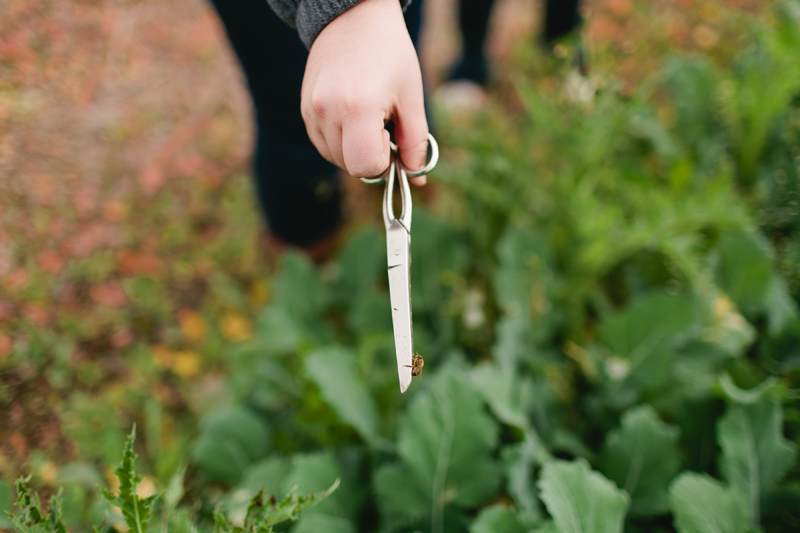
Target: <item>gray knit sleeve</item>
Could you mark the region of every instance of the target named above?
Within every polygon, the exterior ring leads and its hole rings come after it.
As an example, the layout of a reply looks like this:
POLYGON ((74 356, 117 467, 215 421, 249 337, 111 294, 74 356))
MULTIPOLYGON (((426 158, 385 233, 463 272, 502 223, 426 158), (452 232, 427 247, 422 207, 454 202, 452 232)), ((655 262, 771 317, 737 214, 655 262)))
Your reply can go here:
MULTIPOLYGON (((310 49, 315 39, 327 24, 343 13, 363 0, 267 0, 274 12, 282 19, 290 25, 297 28, 299 36, 306 47, 310 49)), ((401 4, 404 10, 411 0, 400 0, 401 4)))

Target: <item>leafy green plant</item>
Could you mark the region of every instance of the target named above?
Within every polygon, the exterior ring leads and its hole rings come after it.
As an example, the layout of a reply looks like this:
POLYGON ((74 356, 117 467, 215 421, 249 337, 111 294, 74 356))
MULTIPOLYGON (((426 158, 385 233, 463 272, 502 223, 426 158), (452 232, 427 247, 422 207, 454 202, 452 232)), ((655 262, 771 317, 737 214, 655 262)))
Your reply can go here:
POLYGON ((591 471, 585 461, 579 460, 573 464, 560 461, 553 461, 545 464, 540 482, 542 497, 554 521, 557 530, 561 533, 585 533, 597 531, 612 533, 621 533, 626 510, 629 504, 629 497, 601 475, 591 471))
POLYGON ((265 499, 263 489, 258 492, 251 500, 246 510, 243 526, 236 526, 230 523, 224 512, 218 507, 214 514, 214 533, 243 533, 247 532, 264 533, 271 533, 275 525, 287 521, 296 521, 301 512, 315 505, 330 495, 339 485, 338 478, 331 487, 323 492, 306 496, 298 496, 293 492, 289 494, 281 501, 276 500, 274 496, 265 499))
POLYGON ((751 528, 756 529, 761 523, 761 502, 784 476, 794 462, 797 454, 797 445, 786 441, 781 432, 781 406, 766 394, 766 397, 751 405, 733 405, 718 424, 719 443, 722 449, 721 468, 724 476, 732 487, 745 497, 751 528))
POLYGON ((209 413, 204 420, 199 437, 193 444, 192 455, 195 462, 209 479, 217 481, 237 482, 250 465, 265 457, 269 440, 269 428, 258 416, 244 408, 225 408, 209 413))
POLYGON ((122 463, 113 471, 119 482, 118 493, 115 497, 109 490, 101 490, 105 499, 120 509, 127 526, 137 533, 147 533, 150 526, 151 510, 154 500, 158 497, 157 493, 141 499, 135 490, 143 478, 137 473, 135 462, 137 456, 133 449, 136 433, 136 426, 134 425, 124 445, 122 463))
MULTIPOLYGON (((186 509, 176 509, 184 493, 184 475, 182 471, 176 475, 165 490, 142 498, 137 493, 137 488, 143 479, 136 469, 136 455, 134 448, 136 429, 135 424, 124 445, 122 461, 113 471, 119 483, 117 495, 105 489, 100 489, 102 496, 110 503, 119 509, 128 528, 138 533, 146 533, 160 521, 162 531, 196 531, 195 521, 186 509)), ((234 524, 219 504, 213 512, 213 532, 218 533, 240 533, 254 531, 262 533, 271 533, 275 525, 288 521, 297 521, 302 512, 316 505, 330 496, 340 484, 338 478, 327 490, 302 496, 296 495, 296 487, 280 501, 273 496, 265 497, 263 487, 249 502, 241 525, 234 524)), ((47 511, 42 511, 38 496, 27 487, 30 476, 16 481, 17 500, 15 504, 18 512, 8 516, 19 533, 68 533, 62 518, 62 491, 51 497, 47 511)), ((106 530, 95 527, 94 531, 106 530)))
POLYGON ((632 408, 623 415, 621 429, 609 432, 606 437, 600 461, 602 471, 631 496, 630 516, 651 516, 665 513, 668 509, 667 494, 667 486, 677 472, 680 464, 677 445, 678 435, 677 429, 660 421, 655 410, 648 406, 632 408))
POLYGON ((676 527, 680 533, 687 533, 717 531, 723 533, 744 533, 748 528, 747 512, 743 495, 726 487, 717 480, 707 475, 689 472, 685 472, 678 477, 670 488, 670 501, 675 517, 676 527))
POLYGON ((15 505, 20 511, 18 515, 9 514, 10 519, 17 531, 24 533, 66 533, 66 528, 62 520, 61 499, 61 493, 57 494, 51 498, 47 510, 41 510, 38 494, 31 492, 27 485, 30 480, 30 476, 16 480, 17 499, 15 505))
POLYGON ((383 506, 392 512, 418 518, 429 517, 434 532, 443 531, 444 507, 469 508, 487 501, 497 489, 500 481, 499 469, 489 454, 497 443, 497 423, 482 410, 480 399, 457 373, 440 375, 434 388, 416 396, 399 425, 397 447, 401 462, 382 467, 375 472, 375 486, 383 506))

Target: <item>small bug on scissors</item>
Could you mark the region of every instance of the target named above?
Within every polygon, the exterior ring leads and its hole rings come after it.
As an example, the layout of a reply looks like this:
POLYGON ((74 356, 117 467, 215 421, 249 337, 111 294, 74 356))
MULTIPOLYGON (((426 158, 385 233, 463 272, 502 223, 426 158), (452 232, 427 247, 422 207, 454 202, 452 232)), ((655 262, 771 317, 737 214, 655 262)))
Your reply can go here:
POLYGON ((412 365, 405 365, 403 366, 412 368, 411 372, 412 376, 420 376, 424 363, 422 356, 417 353, 412 360, 412 365))

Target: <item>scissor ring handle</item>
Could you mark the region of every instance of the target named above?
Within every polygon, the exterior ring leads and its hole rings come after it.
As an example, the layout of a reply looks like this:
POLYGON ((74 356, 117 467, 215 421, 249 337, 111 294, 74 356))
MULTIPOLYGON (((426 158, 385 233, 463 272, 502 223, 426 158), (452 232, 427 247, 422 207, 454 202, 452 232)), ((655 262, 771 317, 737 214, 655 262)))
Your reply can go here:
POLYGON ((380 176, 373 178, 359 178, 363 183, 370 184, 377 184, 382 183, 386 178, 387 173, 388 175, 389 169, 388 167, 385 172, 383 172, 380 176))
POLYGON ((411 178, 422 176, 432 171, 438 162, 439 154, 438 144, 432 134, 428 133, 428 141, 431 148, 431 155, 430 159, 424 167, 416 171, 412 171, 407 169, 400 158, 398 148, 395 143, 390 142, 391 158, 392 160, 387 168, 380 174, 374 177, 363 177, 359 179, 364 183, 369 184, 375 184, 384 182, 396 157, 408 177, 411 178))
MULTIPOLYGON (((407 177, 412 178, 425 175, 433 170, 438 162, 439 154, 438 144, 432 134, 428 132, 428 142, 431 149, 431 155, 430 159, 423 168, 415 171, 409 169, 400 161, 406 173, 407 177)), ((399 158, 399 152, 398 154, 398 160, 399 158)))

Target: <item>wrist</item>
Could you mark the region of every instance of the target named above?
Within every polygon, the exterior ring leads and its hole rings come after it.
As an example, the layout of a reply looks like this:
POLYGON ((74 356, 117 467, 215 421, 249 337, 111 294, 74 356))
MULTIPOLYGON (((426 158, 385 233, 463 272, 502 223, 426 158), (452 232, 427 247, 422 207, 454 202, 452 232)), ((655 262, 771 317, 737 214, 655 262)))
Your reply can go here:
POLYGON ((387 16, 392 17, 395 12, 402 18, 402 10, 411 0, 301 0, 297 13, 297 25, 299 36, 309 50, 320 35, 334 23, 338 26, 350 26, 353 22, 357 24, 365 20, 376 22, 387 16))

